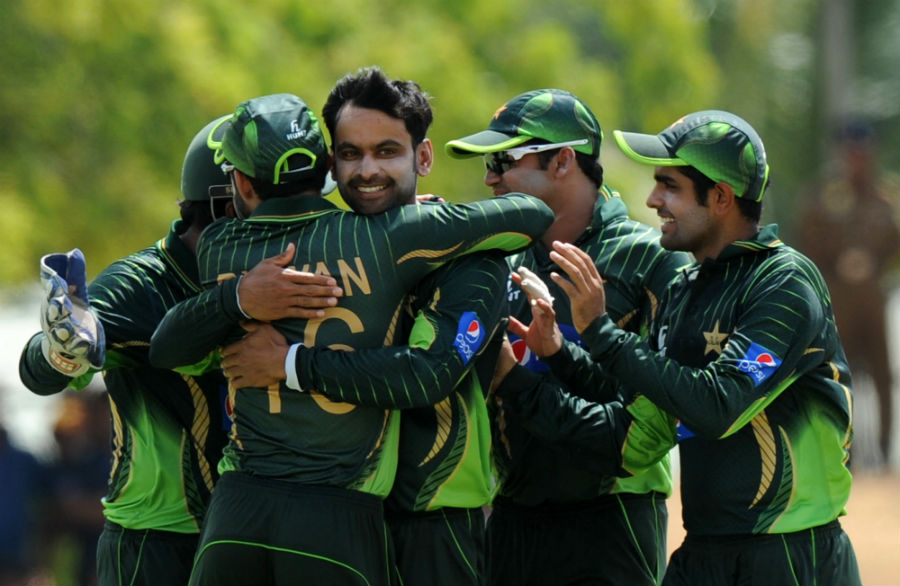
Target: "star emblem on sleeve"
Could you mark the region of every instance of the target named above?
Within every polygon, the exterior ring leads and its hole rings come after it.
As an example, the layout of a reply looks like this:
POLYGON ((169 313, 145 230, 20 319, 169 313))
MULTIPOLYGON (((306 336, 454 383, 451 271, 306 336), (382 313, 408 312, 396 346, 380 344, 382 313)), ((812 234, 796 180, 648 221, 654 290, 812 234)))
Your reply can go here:
POLYGON ((703 333, 706 343, 704 354, 707 354, 711 352, 718 354, 722 354, 722 343, 727 339, 728 335, 727 333, 723 333, 719 331, 719 322, 718 319, 712 331, 703 333))

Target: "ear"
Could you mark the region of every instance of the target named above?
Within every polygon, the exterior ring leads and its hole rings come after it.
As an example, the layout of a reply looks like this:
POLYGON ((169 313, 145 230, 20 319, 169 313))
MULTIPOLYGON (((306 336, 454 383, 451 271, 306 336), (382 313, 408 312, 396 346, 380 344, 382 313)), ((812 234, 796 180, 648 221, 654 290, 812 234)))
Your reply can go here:
POLYGON ((723 216, 727 214, 732 210, 737 208, 736 201, 736 195, 731 185, 725 182, 721 181, 713 186, 710 190, 709 199, 710 206, 716 215, 723 216))
POLYGON ((564 147, 559 152, 554 159, 555 166, 554 171, 555 174, 567 174, 577 163, 575 151, 570 147, 564 147))
POLYGON ((429 174, 433 165, 434 157, 433 145, 429 138, 425 138, 416 148, 415 157, 416 155, 416 171, 418 175, 423 177, 429 174))
POLYGON ((256 192, 248 176, 236 169, 233 172, 238 195, 244 202, 248 209, 252 211, 260 204, 262 200, 256 192))
POLYGON ((252 184, 247 176, 237 169, 234 169, 233 173, 235 180, 235 185, 241 197, 246 200, 250 198, 250 193, 255 191, 252 184))

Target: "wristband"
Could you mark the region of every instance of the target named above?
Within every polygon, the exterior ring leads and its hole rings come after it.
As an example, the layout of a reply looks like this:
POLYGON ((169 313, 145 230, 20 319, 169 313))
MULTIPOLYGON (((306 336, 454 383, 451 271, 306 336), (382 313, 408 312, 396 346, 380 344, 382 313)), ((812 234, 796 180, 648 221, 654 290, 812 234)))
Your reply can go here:
POLYGON ((245 276, 241 274, 238 278, 237 284, 235 290, 236 301, 237 307, 240 312, 244 317, 244 318, 248 320, 254 319, 242 308, 240 300, 239 291, 239 287, 241 280, 245 276))
POLYGON ((284 367, 286 376, 286 380, 285 384, 289 388, 300 392, 304 392, 298 380, 296 365, 296 358, 298 350, 305 347, 302 343, 297 343, 291 345, 287 354, 284 367))

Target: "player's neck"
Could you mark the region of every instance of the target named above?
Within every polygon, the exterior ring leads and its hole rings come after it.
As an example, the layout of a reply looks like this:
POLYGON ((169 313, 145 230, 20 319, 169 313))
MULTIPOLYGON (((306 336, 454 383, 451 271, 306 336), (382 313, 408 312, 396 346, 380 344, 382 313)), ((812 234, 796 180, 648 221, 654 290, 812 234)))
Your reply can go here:
POLYGON ((197 244, 203 229, 191 224, 183 233, 179 235, 180 239, 191 252, 192 254, 196 255, 197 244))
POLYGON ((554 201, 548 204, 554 212, 555 219, 541 240, 550 248, 553 241, 572 243, 576 241, 592 223, 598 194, 596 189, 579 187, 560 191, 554 201))

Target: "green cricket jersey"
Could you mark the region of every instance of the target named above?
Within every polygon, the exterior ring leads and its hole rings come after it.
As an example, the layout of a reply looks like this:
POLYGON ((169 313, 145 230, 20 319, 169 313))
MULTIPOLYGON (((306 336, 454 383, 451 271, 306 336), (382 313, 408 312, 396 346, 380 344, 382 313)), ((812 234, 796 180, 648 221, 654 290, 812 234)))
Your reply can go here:
POLYGON ((817 268, 806 257, 778 240, 776 225, 768 225, 753 240, 732 242, 717 258, 692 267, 681 274, 662 303, 648 341, 622 331, 607 314, 597 320, 582 334, 593 358, 609 372, 678 419, 684 526, 690 535, 786 533, 826 524, 842 514, 850 492, 851 476, 847 463, 852 432, 850 374, 834 321, 829 293, 817 268))
MULTIPOLYGON (((672 487, 668 459, 664 458, 632 477, 619 478, 611 474, 619 468, 598 461, 591 450, 560 442, 560 430, 554 429, 555 421, 544 430, 538 425, 533 425, 520 405, 505 398, 506 393, 498 391, 493 408, 494 454, 501 480, 500 494, 522 505, 583 500, 615 492, 644 493, 652 491, 670 494, 672 487)), ((644 334, 661 297, 679 269, 691 263, 687 254, 667 252, 659 245, 659 232, 629 218, 626 207, 617 193, 604 186, 599 193, 592 223, 574 244, 591 256, 606 281, 607 305, 610 316, 626 331, 644 334)), ((552 362, 543 361, 531 354, 521 339, 509 335, 520 364, 554 385, 562 384, 571 394, 591 402, 606 402, 616 398, 616 385, 605 382, 603 374, 591 365, 586 356, 581 360, 588 365, 579 371, 551 370, 552 362)), ((579 336, 572 325, 568 296, 550 279, 549 274, 560 269, 550 260, 547 248, 539 241, 533 247, 508 259, 513 270, 524 265, 539 275, 550 287, 560 328, 566 338, 580 344, 579 336)), ((509 285, 511 313, 525 323, 531 322, 531 310, 524 293, 516 285, 509 285)), ((514 377, 504 382, 503 389, 509 389, 518 379, 514 377)), ((544 417, 552 417, 558 410, 544 412, 544 417)))
MULTIPOLYGON (((225 378, 217 371, 195 377, 153 367, 148 358, 151 335, 168 308, 200 291, 195 257, 177 236, 183 229, 182 221, 175 221, 168 236, 151 246, 109 265, 89 286, 90 303, 104 327, 107 345, 104 378, 111 406, 113 459, 108 493, 103 500, 105 518, 128 529, 148 529, 197 534, 217 475, 216 467, 226 440, 225 378)), ((73 380, 52 369, 43 358, 40 347, 42 332, 31 338, 20 360, 20 378, 29 389, 38 394, 53 394, 68 386, 85 386, 91 376, 73 380)))
MULTIPOLYGON (((297 269, 335 276, 344 292, 336 307, 326 309, 326 317, 314 320, 288 319, 273 323, 290 342, 341 349, 375 348, 398 343, 404 296, 421 278, 445 262, 468 253, 490 249, 515 250, 524 248, 553 222, 552 210, 535 198, 521 194, 511 195, 466 205, 430 205, 402 206, 374 216, 361 216, 339 208, 319 197, 276 198, 263 202, 247 220, 216 222, 203 233, 198 250, 201 278, 207 287, 249 269, 260 261, 281 252, 290 241, 298 245, 294 265, 297 269)), ((283 385, 279 388, 229 390, 234 422, 222 469, 242 470, 250 474, 312 484, 327 484, 386 496, 393 482, 396 466, 399 419, 384 407, 333 401, 313 387, 302 394, 283 385)), ((211 351, 209 331, 222 329, 221 324, 210 323, 209 317, 221 309, 221 297, 214 293, 188 301, 165 319, 154 337, 154 361, 175 365, 192 358, 195 363, 211 351)), ((232 323, 223 343, 239 338, 242 331, 232 323)))
POLYGON ((363 349, 350 353, 321 348, 305 348, 297 354, 297 369, 300 386, 318 390, 332 399, 388 408, 402 408, 397 479, 386 503, 390 508, 409 512, 428 511, 443 507, 476 508, 489 503, 494 485, 490 457, 490 428, 485 398, 490 386, 508 314, 505 290, 509 271, 502 253, 472 255, 456 259, 425 277, 411 292, 407 305, 409 346, 363 349), (382 372, 387 363, 392 371, 382 372))

